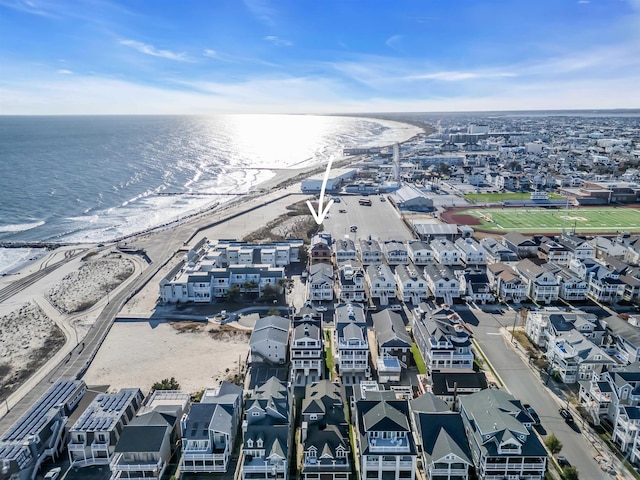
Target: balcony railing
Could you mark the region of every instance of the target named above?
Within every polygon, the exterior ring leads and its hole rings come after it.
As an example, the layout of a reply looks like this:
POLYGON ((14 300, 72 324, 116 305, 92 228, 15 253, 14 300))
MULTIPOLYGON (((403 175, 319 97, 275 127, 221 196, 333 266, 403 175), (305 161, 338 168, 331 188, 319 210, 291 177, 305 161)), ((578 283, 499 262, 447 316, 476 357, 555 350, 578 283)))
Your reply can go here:
POLYGON ((369 460, 365 462, 366 467, 370 469, 373 468, 377 468, 381 467, 383 469, 394 469, 397 467, 403 469, 410 469, 414 467, 414 462, 410 461, 398 461, 400 462, 392 461, 383 461, 369 460))

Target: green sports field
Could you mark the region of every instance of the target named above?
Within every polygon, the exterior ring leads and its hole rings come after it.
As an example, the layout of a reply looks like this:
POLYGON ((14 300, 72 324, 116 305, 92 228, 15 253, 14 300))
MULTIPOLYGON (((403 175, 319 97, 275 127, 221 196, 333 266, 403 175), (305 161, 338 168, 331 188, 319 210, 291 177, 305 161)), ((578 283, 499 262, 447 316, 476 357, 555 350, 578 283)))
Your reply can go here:
POLYGON ((640 209, 630 208, 605 207, 559 209, 530 208, 517 208, 470 209, 456 213, 470 215, 481 221, 481 229, 501 232, 506 231, 518 231, 524 233, 546 233, 561 232, 563 228, 568 231, 574 231, 584 233, 614 233, 619 231, 636 232, 640 231, 640 209))
MULTIPOLYGON (((468 193, 464 195, 464 198, 471 203, 495 203, 507 200, 529 200, 531 196, 531 192, 503 192, 499 193, 468 193)), ((560 195, 555 193, 548 193, 548 199, 559 199, 564 198, 560 195)))

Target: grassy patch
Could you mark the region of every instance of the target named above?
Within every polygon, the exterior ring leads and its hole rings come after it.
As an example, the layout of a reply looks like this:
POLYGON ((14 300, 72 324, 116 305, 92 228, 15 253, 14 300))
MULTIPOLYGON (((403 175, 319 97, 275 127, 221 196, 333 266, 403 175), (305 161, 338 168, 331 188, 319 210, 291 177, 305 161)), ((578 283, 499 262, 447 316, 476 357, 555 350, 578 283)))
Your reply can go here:
POLYGON ((329 376, 333 381, 334 377, 334 361, 331 343, 331 334, 329 330, 324 330, 325 338, 325 345, 326 359, 325 357, 326 366, 329 372, 329 376))
POLYGON ((524 207, 520 208, 501 208, 471 209, 460 212, 477 218, 481 224, 480 228, 499 232, 514 231, 530 234, 544 232, 559 232, 564 228, 578 232, 609 233, 620 231, 640 231, 640 210, 632 208, 612 207, 557 209, 534 207, 524 207))
POLYGON ((417 344, 413 341, 411 349, 413 355, 414 361, 417 367, 419 374, 427 374, 427 369, 426 365, 418 348, 417 344))

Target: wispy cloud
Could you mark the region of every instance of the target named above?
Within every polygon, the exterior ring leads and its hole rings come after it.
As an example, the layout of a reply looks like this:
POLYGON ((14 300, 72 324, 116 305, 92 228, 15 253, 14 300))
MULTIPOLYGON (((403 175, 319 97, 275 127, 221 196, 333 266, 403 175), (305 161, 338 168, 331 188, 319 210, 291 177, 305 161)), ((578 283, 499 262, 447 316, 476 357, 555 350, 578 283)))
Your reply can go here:
POLYGON ((142 42, 126 39, 124 39, 119 42, 120 44, 134 49, 142 53, 149 55, 175 61, 180 61, 185 62, 190 60, 185 53, 177 53, 169 50, 159 49, 151 45, 142 42))
POLYGON ((264 37, 264 40, 266 40, 278 46, 292 46, 293 42, 278 37, 273 35, 269 35, 264 37))
POLYGON ((272 27, 275 25, 276 11, 271 4, 270 0, 244 0, 244 4, 255 17, 260 21, 266 25, 272 27))
POLYGON ((397 49, 401 43, 404 37, 405 36, 397 34, 390 37, 385 41, 385 45, 393 49, 397 49))
POLYGON ((478 79, 496 79, 501 78, 516 77, 517 73, 507 72, 470 72, 448 71, 439 71, 441 72, 426 73, 424 74, 412 75, 405 77, 405 80, 437 80, 451 82, 478 79))
POLYGON ((73 72, 67 69, 61 69, 57 70, 57 73, 63 75, 69 75, 73 74, 73 72))
POLYGON ((24 13, 41 16, 52 17, 57 17, 51 9, 52 6, 50 4, 34 0, 0 0, 0 7, 4 7, 24 13))

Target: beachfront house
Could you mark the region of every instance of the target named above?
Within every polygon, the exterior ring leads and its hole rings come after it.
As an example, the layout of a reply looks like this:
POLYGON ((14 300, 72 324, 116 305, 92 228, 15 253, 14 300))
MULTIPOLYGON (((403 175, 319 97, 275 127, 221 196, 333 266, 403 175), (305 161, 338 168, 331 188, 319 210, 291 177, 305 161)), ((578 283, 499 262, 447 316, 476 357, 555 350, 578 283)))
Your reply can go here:
POLYGON ((278 365, 285 364, 287 360, 289 336, 290 320, 281 316, 271 315, 270 316, 259 318, 256 322, 249 341, 249 361, 251 364, 258 363, 264 363, 274 365, 278 365))
POLYGON ((56 460, 62 451, 65 434, 65 428, 69 415, 75 409, 87 390, 85 383, 81 380, 73 381, 56 381, 0 438, 0 461, 1 475, 12 480, 32 480, 43 463, 48 460, 56 460))
POLYGON ((342 238, 334 241, 333 246, 336 266, 338 267, 345 262, 354 261, 354 263, 357 259, 357 252, 355 244, 353 240, 349 238, 342 238))
POLYGON ((112 394, 106 393, 98 394, 69 431, 67 449, 71 467, 75 468, 98 465, 109 465, 112 456, 123 429, 134 417, 141 405, 144 398, 142 391, 137 388, 128 388, 112 394))
POLYGON ((164 391, 156 390, 140 409, 135 417, 129 424, 125 426, 116 445, 110 465, 111 475, 109 480, 117 480, 129 478, 136 479, 142 478, 153 480, 161 480, 169 463, 177 448, 178 441, 181 437, 180 420, 188 409, 190 402, 190 392, 168 390, 164 391))
POLYGON ((180 472, 204 473, 227 472, 241 418, 243 391, 242 387, 223 381, 216 389, 205 389, 199 403, 192 404, 188 414, 183 415, 181 420, 182 442, 182 456, 180 462, 180 472))

